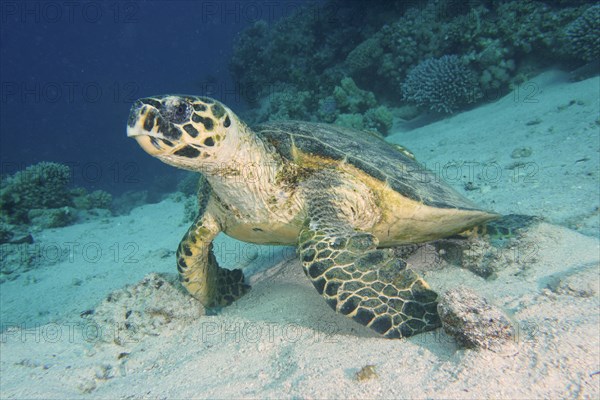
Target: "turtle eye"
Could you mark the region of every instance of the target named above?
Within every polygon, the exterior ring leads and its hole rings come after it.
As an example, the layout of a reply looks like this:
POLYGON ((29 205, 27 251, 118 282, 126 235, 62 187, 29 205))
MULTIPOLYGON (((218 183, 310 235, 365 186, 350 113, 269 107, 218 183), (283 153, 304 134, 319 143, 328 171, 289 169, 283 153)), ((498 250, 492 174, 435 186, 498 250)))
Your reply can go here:
POLYGON ((191 113, 191 108, 189 104, 183 101, 176 103, 171 105, 167 107, 165 115, 171 123, 181 124, 188 121, 190 117, 191 113))

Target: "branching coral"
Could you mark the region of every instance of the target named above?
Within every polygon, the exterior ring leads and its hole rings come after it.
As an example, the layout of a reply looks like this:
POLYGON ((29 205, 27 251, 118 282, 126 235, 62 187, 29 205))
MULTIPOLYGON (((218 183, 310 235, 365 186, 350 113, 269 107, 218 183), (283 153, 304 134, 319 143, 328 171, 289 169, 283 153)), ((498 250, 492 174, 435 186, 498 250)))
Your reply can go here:
POLYGON ((112 195, 106 191, 100 190, 95 190, 88 195, 90 199, 92 208, 97 208, 110 209, 112 202, 112 195))
POLYGON ((463 106, 476 100, 481 95, 475 75, 456 55, 447 55, 440 58, 431 58, 423 61, 410 71, 402 87, 403 98, 420 106, 427 107, 434 111, 451 113, 463 106))
POLYGON ((317 99, 312 96, 309 91, 299 91, 295 85, 276 84, 272 87, 272 91, 261 98, 261 103, 259 108, 254 109, 252 113, 246 113, 243 119, 252 124, 261 123, 270 121, 287 120, 293 119, 298 120, 312 120, 314 116, 312 110, 315 106, 312 103, 317 103, 317 99))
POLYGON ((303 120, 310 119, 310 114, 309 110, 311 101, 314 100, 308 91, 299 91, 294 87, 290 87, 279 91, 271 93, 268 98, 267 116, 266 120, 285 120, 294 119, 303 120))
POLYGON ((352 78, 347 77, 342 79, 339 86, 336 86, 333 93, 333 97, 340 108, 351 113, 363 112, 376 105, 374 93, 358 88, 352 78))
POLYGON ((373 108, 369 109, 365 114, 365 123, 366 127, 377 131, 384 134, 388 133, 392 127, 393 123, 393 116, 391 112, 388 107, 384 106, 380 106, 373 108))
POLYGON ((570 53, 585 61, 592 61, 600 58, 600 3, 590 7, 577 19, 567 26, 565 33, 566 38, 568 42, 568 49, 570 53))
POLYGON ((326 101, 320 102, 319 116, 329 122, 333 122, 338 125, 349 127, 356 129, 368 129, 377 131, 383 134, 387 134, 392 127, 393 117, 389 109, 385 106, 378 106, 374 95, 372 92, 360 89, 356 84, 352 78, 347 77, 341 80, 340 85, 334 88, 333 96, 327 97, 326 101))
POLYGON ((378 38, 374 36, 361 43, 353 50, 349 53, 346 59, 346 63, 351 72, 359 72, 370 67, 382 55, 383 51, 380 45, 378 38))

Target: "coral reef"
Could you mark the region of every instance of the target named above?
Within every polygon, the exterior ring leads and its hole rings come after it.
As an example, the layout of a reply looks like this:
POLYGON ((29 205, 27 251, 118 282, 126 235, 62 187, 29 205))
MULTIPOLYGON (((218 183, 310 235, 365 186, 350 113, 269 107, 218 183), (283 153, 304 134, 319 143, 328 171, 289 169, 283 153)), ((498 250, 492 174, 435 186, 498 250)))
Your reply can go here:
MULTIPOLYGON (((96 190, 90 193, 84 188, 70 188, 72 180, 72 171, 67 165, 51 162, 40 162, 3 179, 2 185, 0 189, 0 214, 2 218, 1 222, 11 224, 15 226, 28 224, 43 228, 61 227, 74 223, 79 217, 80 212, 85 213, 85 210, 100 209, 110 209, 112 202, 112 195, 102 190, 96 190)), ((1 234, 0 243, 7 240, 7 234, 1 234)), ((5 232, 8 228, 2 228, 5 232)))
POLYGON ((315 98, 307 91, 299 91, 296 86, 279 84, 275 86, 276 90, 263 100, 260 108, 249 114, 244 115, 245 119, 253 123, 258 123, 281 120, 299 120, 334 123, 343 126, 359 129, 366 129, 375 131, 381 134, 386 134, 391 128, 393 121, 393 116, 390 110, 385 106, 379 106, 372 92, 360 89, 351 77, 344 77, 333 89, 330 95, 318 100, 317 110, 315 111, 315 98))
POLYGON ((259 122, 296 119, 299 120, 310 120, 311 116, 309 110, 311 106, 312 97, 308 91, 299 91, 296 86, 290 85, 277 85, 274 90, 266 99, 264 107, 265 111, 262 118, 259 122))
POLYGON ((584 13, 566 27, 565 34, 568 45, 568 52, 585 61, 591 61, 600 59, 600 4, 595 4, 584 11, 584 13))
POLYGON ((341 80, 340 85, 335 87, 333 93, 333 97, 338 107, 343 110, 349 113, 365 112, 368 109, 376 105, 374 93, 359 89, 352 78, 346 77, 341 80))
MULTIPOLYGON (((238 37, 230 64, 231 71, 245 99, 254 109, 242 116, 252 124, 273 120, 293 119, 328 122, 334 122, 339 114, 355 114, 359 112, 336 107, 328 98, 328 104, 333 104, 335 111, 330 113, 324 105, 325 99, 332 96, 335 89, 344 78, 349 78, 341 61, 345 59, 354 47, 375 31, 368 26, 378 26, 402 14, 405 6, 399 3, 393 5, 377 2, 355 2, 351 4, 338 0, 329 2, 327 8, 316 5, 301 8, 296 12, 270 26, 265 21, 257 21, 238 37), (356 24, 356 15, 361 15, 361 24, 356 24)), ((380 117, 378 122, 367 123, 373 130, 387 125, 380 117)), ((363 58, 363 63, 368 61, 369 55, 360 55, 358 49, 354 54, 355 59, 363 58)), ((363 119, 365 115, 352 117, 357 121, 363 119)), ((342 121, 349 119, 342 117, 342 121)))
POLYGON ((381 133, 386 134, 391 130, 393 123, 393 116, 391 111, 387 106, 382 105, 374 108, 369 109, 365 114, 365 124, 367 128, 370 128, 381 133))
POLYGON ((353 113, 355 114, 344 113, 338 115, 335 120, 334 123, 338 125, 359 130, 365 129, 364 118, 361 114, 353 113))
POLYGON ((402 87, 403 98, 420 106, 427 107, 434 111, 452 113, 464 105, 471 103, 481 97, 481 92, 479 88, 473 71, 468 68, 457 55, 447 55, 440 58, 426 59, 410 71, 402 87))
POLYGON ((96 190, 88 194, 87 189, 78 187, 70 191, 71 196, 74 207, 80 210, 89 210, 95 208, 110 209, 112 205, 112 195, 106 191, 100 190, 96 190))
MULTIPOLYGON (((432 57, 438 57, 449 51, 447 41, 442 39, 445 35, 445 28, 440 22, 434 2, 430 2, 422 7, 412 7, 403 16, 393 23, 384 25, 371 37, 356 47, 353 52, 367 45, 372 56, 379 55, 370 59, 370 65, 360 70, 348 66, 351 74, 362 85, 377 93, 385 94, 394 99, 393 92, 398 92, 408 70, 421 60, 432 57), (382 51, 376 51, 380 47, 382 51)), ((346 62, 353 61, 350 57, 346 62)))
POLYGON ((400 16, 406 7, 402 2, 393 3, 385 2, 349 2, 341 0, 333 0, 324 5, 312 5, 301 7, 289 16, 279 20, 270 27, 265 21, 257 21, 243 32, 236 41, 230 64, 232 74, 242 90, 242 95, 252 106, 257 106, 261 99, 274 92, 273 87, 279 83, 293 85, 301 91, 308 91, 320 99, 324 93, 330 93, 332 88, 345 75, 337 66, 340 60, 344 60, 353 48, 373 33, 376 28, 400 16), (358 24, 357 15, 361 16, 358 24))
POLYGON ((106 191, 100 190, 95 190, 89 194, 91 204, 91 208, 95 208, 110 209, 112 202, 112 195, 106 191))
POLYGON ((390 110, 385 106, 378 106, 375 97, 373 93, 359 88, 351 77, 346 77, 341 80, 340 85, 335 87, 333 91, 333 95, 326 98, 326 102, 322 102, 319 110, 320 114, 325 122, 332 122, 338 125, 349 127, 356 129, 363 129, 372 130, 384 134, 388 133, 392 126, 393 120, 393 116, 390 110))
POLYGON ((7 179, 6 183, 0 192, 0 209, 12 223, 28 223, 28 211, 35 208, 58 208, 72 205, 68 186, 71 181, 71 172, 68 166, 50 162, 41 162, 16 173, 7 179))
POLYGON ((437 58, 449 54, 457 54, 470 65, 481 79, 481 88, 507 90, 513 80, 520 79, 532 69, 540 68, 562 57, 559 44, 562 36, 561 28, 576 17, 576 7, 557 8, 548 6, 542 2, 521 2, 517 1, 495 2, 472 2, 470 6, 456 7, 456 2, 444 1, 430 1, 419 7, 411 8, 395 23, 382 26, 379 31, 357 46, 356 51, 368 46, 372 55, 370 65, 358 70, 349 65, 352 57, 345 59, 349 70, 358 83, 368 89, 391 97, 390 91, 397 92, 405 79, 407 73, 419 63, 429 58, 437 58))
POLYGON ((75 209, 67 206, 59 208, 41 209, 30 209, 27 215, 30 224, 43 229, 48 228, 54 228, 68 226, 77 220, 77 214, 75 209))
MULTIPOLYGON (((373 95, 378 101, 367 109, 383 105, 396 108, 407 106, 407 100, 402 94, 402 86, 406 83, 409 72, 428 59, 439 59, 455 54, 471 72, 485 100, 493 100, 546 67, 562 62, 567 65, 574 55, 585 61, 597 56, 598 43, 597 22, 598 5, 590 7, 591 1, 524 1, 511 0, 498 2, 476 1, 460 3, 450 0, 433 0, 421 2, 345 2, 330 0, 321 5, 300 8, 297 12, 270 25, 263 21, 258 21, 239 36, 231 62, 232 73, 247 101, 254 108, 248 115, 258 114, 257 122, 270 119, 298 119, 338 123, 348 126, 376 129, 383 134, 388 124, 381 118, 375 123, 372 112, 350 110, 354 106, 339 101, 334 94, 350 77, 355 86, 373 95), (571 53, 565 50, 565 37, 570 40, 571 53), (360 15, 360 24, 356 24, 356 15, 360 15)), ((458 111, 474 99, 464 99, 461 94, 454 104, 434 103, 427 105, 445 112, 458 111)))
POLYGON ((349 53, 346 59, 346 64, 351 74, 359 73, 373 66, 373 60, 377 59, 383 55, 383 50, 378 39, 379 38, 371 37, 361 43, 349 53))
POLYGON ((9 224, 0 221, 0 244, 9 242, 14 236, 14 234, 12 231, 13 227, 9 224))

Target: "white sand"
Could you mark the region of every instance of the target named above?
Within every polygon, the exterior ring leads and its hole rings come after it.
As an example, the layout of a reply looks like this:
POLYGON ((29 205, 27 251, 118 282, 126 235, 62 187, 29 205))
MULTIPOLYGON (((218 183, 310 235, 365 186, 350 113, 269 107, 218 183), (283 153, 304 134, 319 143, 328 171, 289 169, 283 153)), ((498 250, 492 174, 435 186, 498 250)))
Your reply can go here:
MULTIPOLYGON (((2 326, 21 325, 25 330, 10 328, 0 335, 0 398, 504 398, 600 398, 599 294, 600 290, 598 225, 599 119, 598 78, 569 84, 560 73, 547 73, 535 79, 538 103, 514 103, 514 94, 486 106, 414 130, 402 129, 389 140, 408 146, 427 167, 467 161, 503 172, 499 179, 449 179, 460 190, 470 180, 477 188, 465 194, 485 207, 504 213, 522 213, 545 216, 549 223, 538 224, 524 235, 517 253, 506 254, 497 278, 489 281, 456 267, 439 265, 425 272, 426 278, 438 292, 463 284, 470 287, 510 314, 518 331, 515 341, 501 352, 462 350, 441 330, 401 340, 386 340, 350 320, 331 311, 307 280, 291 248, 259 247, 220 237, 216 252, 226 266, 244 265, 254 287, 250 293, 216 316, 176 317, 169 322, 156 323, 149 334, 123 344, 95 340, 94 324, 78 315, 88 309, 116 310, 116 316, 123 319, 119 308, 161 307, 157 299, 171 298, 181 302, 181 293, 167 285, 154 297, 132 297, 114 305, 100 302, 112 291, 137 282, 151 272, 175 273, 174 251, 187 226, 180 223, 184 206, 171 200, 134 209, 131 215, 41 232, 34 237, 43 249, 77 243, 71 259, 28 272, 0 286, 2 326), (375 366, 377 377, 359 382, 354 374, 369 363, 375 366), (510 152, 523 146, 532 149, 530 157, 513 159, 510 152), (518 160, 538 169, 507 169, 518 160), (97 247, 103 252, 97 261, 94 255, 97 247), (589 235, 583 234, 554 224, 562 224, 589 235)), ((107 332, 124 327, 101 326, 107 332)))
POLYGON ((569 83, 567 74, 551 71, 523 84, 514 92, 493 103, 436 123, 415 129, 399 126, 398 133, 389 137, 389 141, 406 146, 419 160, 449 183, 462 190, 469 181, 480 189, 464 192, 467 196, 482 206, 503 213, 516 213, 543 216, 550 222, 562 224, 592 236, 599 237, 600 213, 598 209, 600 194, 599 178, 600 164, 600 81, 598 77, 575 83, 569 83), (525 148, 532 150, 530 157, 512 158, 513 151, 525 148))

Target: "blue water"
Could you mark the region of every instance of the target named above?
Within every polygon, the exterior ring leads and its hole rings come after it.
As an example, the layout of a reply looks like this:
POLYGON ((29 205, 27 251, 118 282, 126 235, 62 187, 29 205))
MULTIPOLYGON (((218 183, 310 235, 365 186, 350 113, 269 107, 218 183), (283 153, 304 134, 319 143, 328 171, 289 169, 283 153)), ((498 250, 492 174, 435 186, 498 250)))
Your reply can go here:
POLYGON ((55 161, 71 165, 75 173, 75 184, 116 193, 147 188, 160 175, 173 173, 172 169, 145 155, 132 140, 125 138, 125 126, 131 102, 140 97, 165 93, 185 93, 215 96, 238 110, 243 104, 227 69, 235 35, 259 17, 273 19, 286 13, 285 8, 277 8, 270 17, 258 1, 256 14, 242 2, 170 1, 92 1, 74 5, 67 2, 21 1, 2 1, 1 5, 0 46, 1 103, 0 112, 0 147, 1 173, 9 174, 41 161, 55 161))

